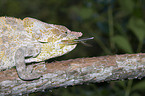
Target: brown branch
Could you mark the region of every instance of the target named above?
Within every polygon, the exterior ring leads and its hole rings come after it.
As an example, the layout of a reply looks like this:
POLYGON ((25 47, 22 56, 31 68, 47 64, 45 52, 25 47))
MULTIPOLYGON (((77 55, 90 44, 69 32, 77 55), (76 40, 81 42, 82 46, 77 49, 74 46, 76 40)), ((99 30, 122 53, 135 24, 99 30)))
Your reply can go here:
POLYGON ((29 81, 24 81, 20 79, 17 75, 16 71, 14 68, 4 71, 0 72, 0 94, 3 95, 12 95, 28 93, 39 91, 43 90, 47 88, 52 88, 71 85, 81 84, 85 82, 98 82, 114 80, 120 79, 124 79, 128 78, 129 79, 140 78, 144 76, 145 76, 145 53, 141 53, 137 54, 130 54, 120 55, 106 56, 87 58, 82 58, 74 59, 63 61, 59 61, 48 64, 45 64, 46 68, 43 73, 41 78, 37 80, 29 81))

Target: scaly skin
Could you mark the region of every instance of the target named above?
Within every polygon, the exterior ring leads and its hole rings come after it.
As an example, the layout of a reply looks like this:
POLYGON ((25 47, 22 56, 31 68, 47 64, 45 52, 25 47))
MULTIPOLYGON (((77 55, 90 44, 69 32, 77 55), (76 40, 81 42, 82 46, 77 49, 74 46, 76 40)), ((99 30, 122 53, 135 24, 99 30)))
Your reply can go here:
POLYGON ((75 48, 77 44, 72 40, 77 39, 82 36, 82 33, 80 32, 75 32, 71 31, 64 26, 51 24, 48 24, 32 18, 27 17, 23 19, 23 20, 12 17, 0 17, 0 71, 16 66, 17 71, 20 78, 24 80, 29 80, 36 79, 40 77, 40 75, 33 75, 37 73, 28 73, 28 72, 33 69, 28 68, 27 70, 25 64, 27 63, 44 61, 45 60, 55 57, 60 56, 67 53, 75 48), (30 57, 26 59, 23 57, 26 57, 28 56, 30 57))

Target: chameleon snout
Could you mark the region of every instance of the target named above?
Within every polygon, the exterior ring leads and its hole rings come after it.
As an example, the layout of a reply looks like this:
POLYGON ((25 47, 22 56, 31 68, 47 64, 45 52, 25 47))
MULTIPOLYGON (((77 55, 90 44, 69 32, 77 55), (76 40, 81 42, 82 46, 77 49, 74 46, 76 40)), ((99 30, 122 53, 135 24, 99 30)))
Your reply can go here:
POLYGON ((77 37, 81 37, 83 34, 80 32, 76 32, 72 31, 71 34, 75 35, 77 37))

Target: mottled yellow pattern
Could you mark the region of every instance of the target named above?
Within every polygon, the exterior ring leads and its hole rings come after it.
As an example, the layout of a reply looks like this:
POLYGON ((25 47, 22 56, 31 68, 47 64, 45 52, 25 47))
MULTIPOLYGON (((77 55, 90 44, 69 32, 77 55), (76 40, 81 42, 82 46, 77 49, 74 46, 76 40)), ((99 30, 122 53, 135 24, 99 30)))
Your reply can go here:
POLYGON ((39 21, 39 20, 27 17, 22 20, 17 18, 11 17, 0 17, 0 71, 4 69, 7 69, 12 67, 15 66, 15 62, 14 58, 16 50, 19 48, 26 46, 31 46, 40 49, 38 48, 42 49, 37 51, 41 51, 36 56, 36 57, 26 59, 25 61, 26 63, 31 62, 37 62, 45 60, 51 58, 55 57, 60 56, 72 50, 76 47, 76 44, 70 44, 62 42, 60 41, 64 40, 68 41, 68 42, 78 38, 82 36, 82 33, 80 32, 73 32, 68 29, 64 26, 59 25, 49 24, 39 21))

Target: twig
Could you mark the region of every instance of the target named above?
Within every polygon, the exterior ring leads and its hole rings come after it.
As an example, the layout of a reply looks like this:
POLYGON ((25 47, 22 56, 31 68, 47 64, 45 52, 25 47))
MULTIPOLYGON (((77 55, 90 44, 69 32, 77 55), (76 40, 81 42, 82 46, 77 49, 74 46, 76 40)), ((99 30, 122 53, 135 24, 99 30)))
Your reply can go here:
POLYGON ((49 89, 62 86, 67 86, 72 85, 81 84, 85 82, 101 82, 113 80, 118 80, 129 78, 127 79, 141 78, 145 76, 145 53, 139 53, 137 54, 127 54, 121 55, 105 56, 97 57, 87 58, 69 59, 71 60, 53 62, 49 64, 43 63, 42 62, 39 64, 43 64, 47 67, 46 68, 43 72, 42 76, 40 79, 31 81, 24 81, 19 78, 15 69, 15 68, 0 72, 0 93, 2 96, 5 95, 17 95, 39 91, 46 89, 49 89))

